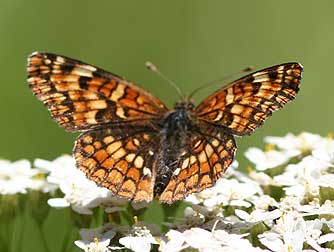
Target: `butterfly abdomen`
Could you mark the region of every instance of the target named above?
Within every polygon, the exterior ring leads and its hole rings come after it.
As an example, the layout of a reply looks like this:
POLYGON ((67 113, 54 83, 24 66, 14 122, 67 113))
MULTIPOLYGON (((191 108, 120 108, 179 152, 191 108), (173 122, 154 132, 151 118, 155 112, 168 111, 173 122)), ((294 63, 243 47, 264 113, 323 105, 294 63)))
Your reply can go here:
POLYGON ((188 138, 192 122, 190 118, 189 113, 186 109, 177 109, 166 116, 163 122, 163 127, 161 133, 161 141, 159 153, 157 157, 156 170, 157 175, 154 190, 154 195, 160 195, 166 187, 170 179, 173 175, 173 173, 177 172, 180 167, 182 158, 186 153, 187 155, 188 138))

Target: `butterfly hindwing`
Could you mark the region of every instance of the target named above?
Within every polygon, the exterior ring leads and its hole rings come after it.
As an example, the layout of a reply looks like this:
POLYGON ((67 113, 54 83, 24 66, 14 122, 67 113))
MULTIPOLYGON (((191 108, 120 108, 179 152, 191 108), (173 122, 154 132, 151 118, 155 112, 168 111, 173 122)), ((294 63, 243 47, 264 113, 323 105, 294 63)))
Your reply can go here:
POLYGON ((96 184, 110 189, 115 195, 138 201, 145 201, 150 202, 153 198, 153 189, 155 178, 155 173, 152 166, 154 155, 156 139, 156 131, 148 126, 135 125, 135 127, 130 125, 123 125, 119 127, 107 128, 102 128, 92 131, 85 132, 78 137, 73 152, 78 168, 82 170, 89 179, 93 180, 96 184))
POLYGON ((236 145, 233 135, 225 134, 220 130, 210 126, 206 126, 201 129, 194 129, 192 132, 191 139, 188 140, 189 144, 187 148, 187 154, 177 160, 179 167, 174 172, 170 180, 165 189, 159 197, 159 201, 171 204, 175 201, 183 199, 188 195, 192 193, 199 192, 207 188, 212 187, 230 165, 232 163, 236 149, 236 145))
POLYGON ((263 124, 264 120, 271 116, 272 112, 282 108, 287 103, 294 99, 299 89, 299 85, 303 68, 299 63, 288 63, 279 65, 261 70, 235 81, 206 98, 196 109, 197 118, 203 121, 223 128, 228 132, 235 135, 248 135, 263 124))
POLYGON ((48 53, 33 53, 28 59, 28 79, 29 85, 35 95, 47 105, 50 112, 55 121, 68 131, 86 130, 104 124, 117 123, 127 121, 146 120, 155 118, 167 110, 163 103, 157 98, 138 86, 131 83, 115 75, 98 68, 70 58, 48 53))

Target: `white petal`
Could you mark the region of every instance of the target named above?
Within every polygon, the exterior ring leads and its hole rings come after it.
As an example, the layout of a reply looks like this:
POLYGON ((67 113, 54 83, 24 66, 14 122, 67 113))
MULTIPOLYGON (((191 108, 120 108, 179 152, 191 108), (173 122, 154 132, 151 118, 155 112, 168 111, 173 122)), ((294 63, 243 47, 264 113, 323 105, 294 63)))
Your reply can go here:
POLYGON ((249 221, 250 217, 250 215, 245 211, 238 209, 236 209, 235 212, 236 216, 237 216, 241 219, 246 220, 244 221, 249 221))
POLYGON ((283 242, 280 238, 280 235, 275 233, 270 232, 266 232, 266 233, 259 235, 259 241, 265 246, 271 250, 277 252, 283 252, 285 251, 283 242))
POLYGON ((186 243, 190 245, 192 247, 200 250, 201 251, 214 251, 214 249, 220 249, 221 247, 219 243, 214 237, 212 233, 206 230, 199 228, 192 228, 192 229, 184 231, 184 236, 186 243))
POLYGON ((327 234, 320 236, 320 238, 316 241, 320 244, 322 244, 326 242, 333 241, 334 241, 334 233, 328 233, 330 234, 327 234))
POLYGON ((167 232, 166 235, 168 238, 167 242, 161 241, 160 248, 159 246, 159 251, 164 252, 177 252, 182 250, 187 247, 184 243, 185 241, 185 239, 182 233, 178 231, 174 230, 171 230, 167 232))
POLYGON ((149 252, 151 249, 151 244, 155 244, 157 243, 153 237, 123 237, 119 239, 119 243, 132 250, 135 252, 149 252))
POLYGON ((46 202, 52 207, 59 208, 63 208, 71 206, 69 205, 71 204, 64 199, 62 198, 51 198, 53 199, 50 199, 46 202))

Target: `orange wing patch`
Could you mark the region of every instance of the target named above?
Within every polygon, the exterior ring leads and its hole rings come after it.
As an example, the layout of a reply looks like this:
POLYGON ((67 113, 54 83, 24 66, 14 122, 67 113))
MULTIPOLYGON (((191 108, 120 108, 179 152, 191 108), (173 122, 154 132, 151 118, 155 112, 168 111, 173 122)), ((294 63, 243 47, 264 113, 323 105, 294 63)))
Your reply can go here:
POLYGON ((167 110, 163 103, 158 99, 143 89, 117 76, 98 68, 73 59, 68 58, 47 53, 33 53, 28 60, 28 79, 29 85, 35 95, 47 105, 52 116, 57 122, 68 131, 86 130, 98 125, 112 123, 156 118, 167 110))
POLYGON ((249 135, 257 128, 261 126, 266 119, 271 116, 272 112, 282 108, 285 104, 294 99, 299 89, 299 84, 301 79, 302 67, 299 63, 287 63, 262 70, 244 77, 219 90, 204 100, 196 109, 197 117, 205 122, 226 128, 231 134, 238 135, 249 135))
POLYGON ((84 133, 78 137, 73 152, 78 168, 82 170, 88 178, 100 185, 110 189, 115 195, 136 201, 145 201, 150 202, 153 198, 153 190, 155 178, 155 173, 152 167, 154 152, 155 140, 152 134, 146 133, 155 131, 144 126, 131 127, 123 125, 122 127, 115 127, 112 129, 100 129, 84 133))
POLYGON ((211 132, 207 130, 203 131, 198 131, 194 132, 195 137, 193 139, 189 148, 189 155, 185 156, 180 163, 180 167, 175 170, 170 180, 165 189, 159 198, 160 201, 170 204, 175 201, 184 199, 188 195, 192 193, 199 192, 214 185, 217 179, 219 179, 232 162, 233 160, 236 149, 236 145, 233 136, 224 134, 217 131, 211 132))

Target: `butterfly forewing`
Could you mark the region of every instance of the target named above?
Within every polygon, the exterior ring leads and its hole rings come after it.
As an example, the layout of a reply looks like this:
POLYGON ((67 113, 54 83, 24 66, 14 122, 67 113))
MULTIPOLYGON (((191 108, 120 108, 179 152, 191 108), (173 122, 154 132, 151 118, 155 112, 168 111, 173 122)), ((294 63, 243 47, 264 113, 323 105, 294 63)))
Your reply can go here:
POLYGON ((246 76, 234 82, 219 90, 204 100, 196 109, 197 118, 208 123, 225 128, 227 132, 236 135, 248 135, 263 124, 264 120, 271 116, 272 112, 281 108, 288 102, 294 99, 299 89, 299 84, 301 79, 302 67, 299 63, 288 63, 279 65, 261 70, 252 74, 246 76))
POLYGON ((138 86, 131 83, 117 76, 98 68, 73 59, 48 53, 33 53, 28 59, 28 80, 30 87, 36 96, 46 104, 56 122, 68 131, 85 130, 104 124, 117 123, 127 121, 147 120, 158 117, 167 110, 164 104, 157 98, 138 86))

